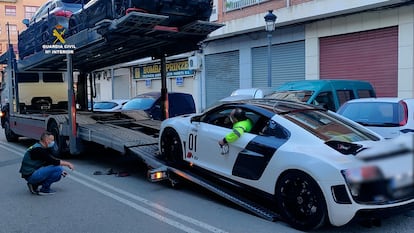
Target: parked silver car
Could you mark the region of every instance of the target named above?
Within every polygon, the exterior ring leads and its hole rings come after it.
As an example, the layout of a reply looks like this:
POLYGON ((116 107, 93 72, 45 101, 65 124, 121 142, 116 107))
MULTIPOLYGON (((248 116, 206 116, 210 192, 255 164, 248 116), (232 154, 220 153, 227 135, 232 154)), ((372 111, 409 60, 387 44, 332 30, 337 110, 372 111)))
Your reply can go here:
POLYGON ((94 102, 93 106, 93 110, 96 111, 105 112, 109 112, 120 111, 122 107, 129 99, 112 99, 114 100, 110 100, 100 101, 94 102))
POLYGON ((392 98, 384 97, 382 98, 367 98, 350 100, 340 107, 337 112, 338 113, 376 132, 386 138, 393 138, 405 133, 414 132, 414 98, 392 98))

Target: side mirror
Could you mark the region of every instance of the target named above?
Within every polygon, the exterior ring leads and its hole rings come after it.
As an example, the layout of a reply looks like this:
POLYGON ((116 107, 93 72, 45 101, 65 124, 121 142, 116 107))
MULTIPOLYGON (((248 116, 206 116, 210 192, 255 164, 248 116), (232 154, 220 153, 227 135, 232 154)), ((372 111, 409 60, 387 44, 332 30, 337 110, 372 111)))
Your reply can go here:
POLYGON ((29 19, 24 19, 23 18, 22 23, 26 25, 26 27, 29 27, 29 19))
POLYGON ((195 116, 191 118, 191 122, 200 122, 201 121, 201 117, 199 116, 195 116))

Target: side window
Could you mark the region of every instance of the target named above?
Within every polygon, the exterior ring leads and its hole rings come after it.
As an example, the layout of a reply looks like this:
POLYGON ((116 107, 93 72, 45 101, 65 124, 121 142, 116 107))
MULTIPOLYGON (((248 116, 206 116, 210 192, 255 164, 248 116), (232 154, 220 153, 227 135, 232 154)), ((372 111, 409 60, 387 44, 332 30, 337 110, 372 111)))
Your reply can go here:
POLYGON ((339 106, 340 106, 347 101, 353 99, 355 99, 355 96, 353 91, 351 90, 337 90, 336 93, 338 96, 339 102, 339 106))
POLYGON ((372 90, 357 90, 358 97, 360 98, 364 98, 375 97, 375 96, 372 90))
POLYGON ((263 128, 260 133, 260 135, 265 136, 274 137, 282 139, 287 139, 289 136, 289 132, 284 128, 274 121, 272 120, 268 120, 266 124, 263 128))
POLYGON ((332 92, 321 92, 315 99, 315 103, 313 104, 323 107, 332 111, 335 111, 335 104, 333 99, 333 95, 332 92))
MULTIPOLYGON (((233 123, 231 121, 229 117, 231 112, 234 108, 235 107, 226 107, 226 108, 218 110, 219 111, 210 112, 203 116, 201 120, 203 122, 214 125, 231 129, 233 127, 233 123)), ((260 131, 264 128, 266 123, 267 123, 267 119, 264 119, 264 117, 257 113, 249 110, 245 109, 246 113, 246 117, 251 120, 252 124, 252 129, 248 132, 255 134, 260 134, 260 131)))
POLYGON ((64 81, 63 74, 61 73, 43 73, 43 82, 48 83, 54 82, 63 83, 64 81))
POLYGON ((17 78, 19 83, 38 83, 40 79, 39 78, 39 74, 37 73, 17 73, 17 78))
POLYGON ((192 96, 190 95, 175 94, 169 96, 170 112, 170 116, 176 116, 185 114, 194 113, 196 112, 195 107, 195 105, 192 96))
POLYGON ((232 111, 232 108, 225 108, 227 109, 222 109, 217 111, 209 112, 205 115, 202 117, 201 121, 206 123, 222 127, 228 128, 232 128, 232 124, 228 116, 229 116, 231 111, 232 111))

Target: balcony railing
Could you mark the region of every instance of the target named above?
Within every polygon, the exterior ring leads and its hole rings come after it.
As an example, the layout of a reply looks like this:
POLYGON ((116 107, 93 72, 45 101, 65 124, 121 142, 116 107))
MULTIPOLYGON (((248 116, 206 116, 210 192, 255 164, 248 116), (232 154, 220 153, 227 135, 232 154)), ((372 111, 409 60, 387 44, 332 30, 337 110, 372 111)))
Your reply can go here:
POLYGON ((241 9, 250 6, 260 4, 260 3, 270 1, 268 0, 225 0, 225 11, 227 12, 229 11, 241 9))

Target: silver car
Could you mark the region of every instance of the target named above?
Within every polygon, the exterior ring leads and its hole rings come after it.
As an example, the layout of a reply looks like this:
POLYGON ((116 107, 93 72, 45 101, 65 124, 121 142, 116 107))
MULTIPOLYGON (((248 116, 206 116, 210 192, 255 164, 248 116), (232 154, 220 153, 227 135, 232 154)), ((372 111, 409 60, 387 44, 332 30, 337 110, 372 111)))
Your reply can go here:
POLYGON ((395 98, 383 97, 381 98, 366 98, 350 100, 340 107, 337 112, 338 113, 376 132, 386 138, 394 138, 404 133, 414 132, 414 98, 395 98))

